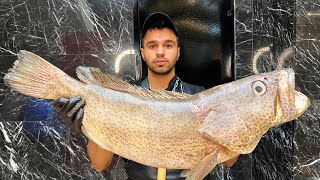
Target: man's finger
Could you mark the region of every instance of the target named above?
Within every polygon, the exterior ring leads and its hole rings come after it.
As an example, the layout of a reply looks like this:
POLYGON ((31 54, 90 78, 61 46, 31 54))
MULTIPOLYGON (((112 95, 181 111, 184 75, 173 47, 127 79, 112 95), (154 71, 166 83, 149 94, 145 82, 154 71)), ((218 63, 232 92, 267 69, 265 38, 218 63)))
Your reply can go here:
POLYGON ((79 96, 74 96, 76 97, 71 97, 73 98, 69 99, 69 102, 62 107, 61 112, 64 114, 66 114, 77 102, 81 100, 81 97, 79 96))
POLYGON ((84 112, 83 108, 80 108, 76 115, 72 125, 73 126, 73 130, 75 134, 77 134, 81 132, 82 119, 83 119, 84 112))
POLYGON ((53 106, 57 108, 59 108, 63 107, 67 102, 68 104, 68 100, 70 99, 65 98, 61 97, 63 98, 59 98, 57 99, 53 102, 52 103, 53 106))
POLYGON ((75 115, 78 111, 79 109, 84 107, 85 103, 85 102, 86 101, 81 99, 78 103, 77 101, 77 104, 76 104, 70 109, 66 115, 68 118, 75 116, 75 115))

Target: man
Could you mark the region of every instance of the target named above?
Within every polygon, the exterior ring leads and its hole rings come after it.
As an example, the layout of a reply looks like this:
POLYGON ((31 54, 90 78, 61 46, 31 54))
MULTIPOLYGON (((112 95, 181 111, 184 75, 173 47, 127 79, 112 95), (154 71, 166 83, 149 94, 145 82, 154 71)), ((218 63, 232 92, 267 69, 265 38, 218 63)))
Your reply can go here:
MULTIPOLYGON (((203 90, 204 90, 204 87, 193 85, 182 81, 175 73, 175 65, 179 58, 180 54, 179 39, 180 35, 177 29, 171 20, 167 15, 160 13, 154 13, 147 18, 143 25, 141 43, 141 55, 148 68, 148 76, 141 82, 138 85, 144 88, 156 90, 165 90, 191 94, 194 94, 203 90)), ((81 120, 83 116, 83 111, 84 101, 79 97, 75 97, 70 99, 60 98, 55 103, 57 107, 61 109, 62 114, 66 116, 66 120, 73 125, 73 129, 80 131, 81 124, 81 120)), ((113 153, 103 149, 93 142, 89 140, 88 147, 88 155, 94 169, 99 172, 102 171, 108 167, 112 161, 113 153)), ((149 167, 129 160, 126 169, 129 179, 157 179, 157 168, 149 167)), ((167 170, 167 179, 180 179, 181 170, 167 170)), ((237 160, 235 159, 224 164, 231 165, 237 160)))

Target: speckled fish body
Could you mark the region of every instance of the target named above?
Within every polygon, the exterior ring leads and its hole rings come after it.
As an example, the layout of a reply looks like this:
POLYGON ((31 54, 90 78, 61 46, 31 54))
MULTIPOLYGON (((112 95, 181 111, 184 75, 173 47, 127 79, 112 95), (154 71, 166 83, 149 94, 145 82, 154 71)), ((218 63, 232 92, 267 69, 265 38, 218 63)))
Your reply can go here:
POLYGON ((191 169, 199 171, 210 162, 214 161, 205 172, 209 171, 218 163, 223 162, 238 155, 252 152, 262 136, 270 127, 293 120, 299 116, 306 110, 310 103, 307 97, 295 90, 294 73, 292 69, 288 69, 251 76, 226 84, 215 87, 194 95, 190 95, 167 92, 151 91, 136 87, 105 74, 101 73, 98 69, 81 67, 77 69, 77 73, 82 82, 73 79, 60 70, 36 55, 23 50, 19 55, 19 59, 9 73, 4 78, 7 85, 20 93, 40 98, 51 99, 56 99, 60 97, 71 97, 79 95, 86 100, 85 112, 82 124, 82 132, 90 139, 102 147, 124 157, 149 166, 182 169, 191 169), (28 67, 39 69, 35 75, 28 67))

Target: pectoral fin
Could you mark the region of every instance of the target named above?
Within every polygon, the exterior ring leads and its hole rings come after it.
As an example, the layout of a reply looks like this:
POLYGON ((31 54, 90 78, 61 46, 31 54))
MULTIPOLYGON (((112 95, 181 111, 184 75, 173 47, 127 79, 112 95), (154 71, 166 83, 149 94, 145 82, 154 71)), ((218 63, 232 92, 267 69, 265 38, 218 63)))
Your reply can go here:
POLYGON ((245 124, 243 120, 233 111, 228 112, 224 109, 219 109, 221 110, 217 110, 209 112, 205 119, 203 123, 199 128, 199 132, 203 134, 209 138, 215 141, 226 148, 234 152, 241 154, 246 154, 252 152, 255 147, 259 141, 261 137, 257 137, 257 135, 253 135, 245 124))
POLYGON ((195 180, 202 179, 208 174, 209 174, 216 165, 217 163, 217 159, 218 151, 216 150, 214 151, 213 151, 208 155, 201 160, 195 167, 190 170, 185 170, 179 175, 183 176, 187 176, 186 180, 195 180))

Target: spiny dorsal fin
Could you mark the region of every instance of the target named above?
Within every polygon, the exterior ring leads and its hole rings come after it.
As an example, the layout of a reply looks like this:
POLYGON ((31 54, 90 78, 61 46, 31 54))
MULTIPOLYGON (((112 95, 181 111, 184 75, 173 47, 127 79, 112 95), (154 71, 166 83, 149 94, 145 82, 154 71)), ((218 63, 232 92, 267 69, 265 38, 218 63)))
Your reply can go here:
POLYGON ((97 85, 110 89, 122 92, 124 92, 137 95, 146 98, 167 99, 181 99, 190 97, 192 95, 181 93, 179 93, 162 90, 148 90, 128 83, 115 76, 101 72, 100 68, 78 66, 76 70, 77 75, 79 79, 83 82, 87 84, 97 85))

